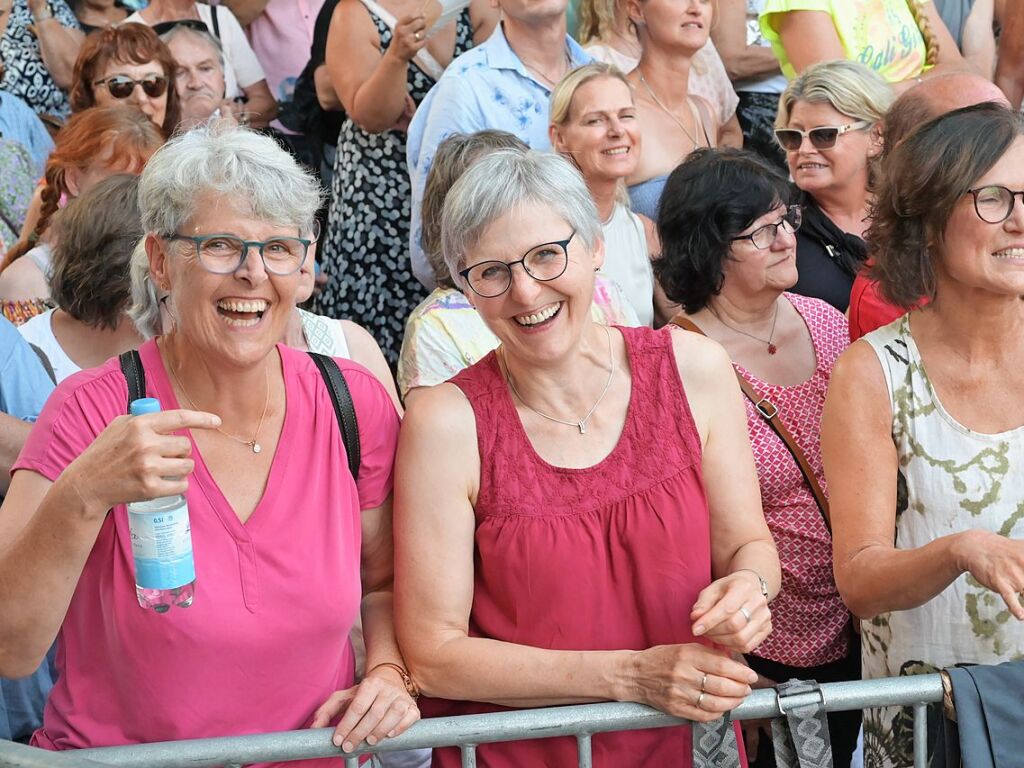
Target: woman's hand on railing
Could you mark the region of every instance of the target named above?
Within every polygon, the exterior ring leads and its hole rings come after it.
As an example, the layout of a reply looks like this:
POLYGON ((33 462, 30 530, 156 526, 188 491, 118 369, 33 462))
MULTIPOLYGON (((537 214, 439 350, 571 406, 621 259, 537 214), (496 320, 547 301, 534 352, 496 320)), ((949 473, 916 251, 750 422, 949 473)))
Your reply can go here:
POLYGON ((400 676, 387 668, 371 672, 359 685, 333 693, 316 712, 310 727, 315 728, 325 727, 344 712, 335 730, 332 742, 346 752, 351 752, 364 741, 372 747, 384 739, 399 735, 420 719, 420 712, 415 701, 406 690, 400 676))
POLYGON ((756 673, 748 667, 730 658, 721 652, 696 643, 658 646, 636 653, 632 679, 635 695, 634 700, 678 717, 705 722, 714 720, 738 706, 751 691, 751 686, 757 679, 756 673))
POLYGON ((766 599, 761 591, 760 580, 753 571, 743 569, 735 572, 713 582, 701 592, 691 611, 694 635, 705 638, 728 650, 747 654, 757 647, 772 630, 771 613, 766 599))

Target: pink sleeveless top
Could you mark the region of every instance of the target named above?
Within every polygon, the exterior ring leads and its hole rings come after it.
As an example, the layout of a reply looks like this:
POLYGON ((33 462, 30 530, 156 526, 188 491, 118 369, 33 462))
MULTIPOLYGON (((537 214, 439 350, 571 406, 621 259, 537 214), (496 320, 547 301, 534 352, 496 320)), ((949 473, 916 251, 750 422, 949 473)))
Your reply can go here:
MULTIPOLYGON (((617 328, 626 341, 632 374, 632 390, 625 427, 616 446, 604 460, 587 469, 556 468, 538 456, 526 435, 493 352, 451 380, 469 399, 475 414, 481 465, 480 491, 476 508, 475 588, 469 625, 470 635, 543 648, 570 650, 644 649, 655 645, 694 642, 689 614, 699 592, 711 582, 709 513, 702 482, 700 441, 678 373, 669 332, 640 328, 617 328)), ((592 745, 594 767, 642 766, 691 766, 689 727, 594 735, 592 745)), ((480 768, 577 765, 575 738, 561 738, 483 745, 476 751, 480 768)), ((482 703, 425 699, 420 703, 425 717, 500 711, 504 708, 482 703)), ((459 751, 451 748, 435 750, 433 766, 459 766, 459 751)))

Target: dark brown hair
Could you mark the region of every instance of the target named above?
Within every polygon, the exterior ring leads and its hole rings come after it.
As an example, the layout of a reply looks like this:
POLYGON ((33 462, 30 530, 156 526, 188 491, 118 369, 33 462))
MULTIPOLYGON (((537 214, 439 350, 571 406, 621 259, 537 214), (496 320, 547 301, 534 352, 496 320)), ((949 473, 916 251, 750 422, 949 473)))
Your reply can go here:
POLYGON ((143 65, 153 61, 159 64, 168 80, 166 110, 162 128, 165 138, 169 137, 180 120, 180 107, 175 87, 175 73, 177 65, 168 47, 151 28, 144 24, 126 23, 117 26, 104 28, 93 32, 85 39, 75 63, 72 84, 69 97, 72 111, 76 112, 94 106, 96 102, 93 84, 111 61, 143 65))
POLYGON ((489 129, 470 134, 454 134, 444 139, 437 147, 425 185, 421 210, 422 231, 421 236, 421 245, 434 274, 437 286, 441 288, 457 288, 443 257, 441 242, 441 223, 443 206, 449 190, 472 163, 488 153, 502 149, 529 149, 524 142, 512 134, 504 131, 489 129))
POLYGON ((103 180, 71 202, 54 217, 53 225, 56 235, 49 286, 51 295, 57 305, 78 321, 95 328, 116 329, 130 303, 131 291, 129 266, 131 254, 143 234, 138 201, 138 177, 130 174, 118 174, 103 180))
POLYGON ((1024 129, 1021 116, 995 102, 986 102, 946 113, 928 122, 890 150, 886 171, 879 182, 871 224, 866 236, 873 265, 871 275, 879 281, 882 295, 889 302, 905 308, 914 307, 922 297, 934 298, 936 284, 932 250, 943 243, 946 226, 954 208, 977 180, 994 166, 1024 129))

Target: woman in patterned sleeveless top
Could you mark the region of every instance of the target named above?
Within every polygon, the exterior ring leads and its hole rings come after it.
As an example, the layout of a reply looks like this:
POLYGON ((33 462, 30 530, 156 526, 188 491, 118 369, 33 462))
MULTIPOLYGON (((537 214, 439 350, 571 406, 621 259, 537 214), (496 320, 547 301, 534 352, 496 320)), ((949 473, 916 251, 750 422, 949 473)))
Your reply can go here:
MULTIPOLYGON (((694 334, 598 325, 590 314, 595 272, 605 256, 596 208, 580 175, 559 155, 504 149, 477 161, 455 184, 445 201, 442 220, 443 249, 449 269, 502 345, 449 382, 423 391, 411 405, 403 427, 398 482, 396 615, 412 673, 425 695, 422 705, 432 716, 603 700, 639 701, 691 720, 710 722, 741 703, 757 676, 728 655, 758 646, 772 626, 767 602, 779 585, 778 557, 761 513, 739 390, 722 348, 694 334)), ((592 741, 595 767, 690 765, 690 728, 595 735, 592 741)), ((576 765, 575 738, 482 745, 476 754, 480 766, 576 765)), ((435 750, 434 766, 458 766, 457 750, 435 750)))
MULTIPOLYGON (((801 223, 799 207, 788 205, 792 191, 787 181, 765 161, 748 151, 701 149, 691 155, 668 178, 658 221, 664 251, 655 268, 669 299, 682 305, 688 319, 727 350, 737 372, 745 377, 759 397, 767 398, 806 456, 819 486, 825 486, 819 442, 820 421, 833 364, 848 342, 846 318, 824 301, 788 293, 797 280, 796 231, 801 223)), ((774 632, 746 658, 767 684, 797 678, 829 682, 859 678, 860 651, 847 610, 833 580, 831 538, 823 513, 791 452, 749 400, 745 401, 747 424, 759 477, 764 514, 779 551, 783 574, 781 596, 772 604, 774 632)), ((828 714, 835 767, 844 768, 850 764, 860 725, 860 711, 828 714)), ((775 766, 767 738, 755 749, 751 738, 751 752, 759 755, 754 765, 775 766)), ((753 726, 747 729, 752 738, 759 730, 753 726)))
MULTIPOLYGON (((1024 459, 1024 281, 1024 204, 1016 201, 1024 186, 1024 126, 1019 115, 990 102, 957 110, 926 124, 894 149, 880 185, 875 216, 867 237, 885 299, 906 309, 926 295, 932 303, 856 341, 836 364, 823 419, 822 445, 832 502, 837 584, 848 606, 862 619, 863 671, 870 678, 931 672, 952 665, 1009 661, 1024 655, 1024 459)), ((912 717, 908 709, 888 708, 865 713, 865 765, 872 768, 912 764, 912 717)))

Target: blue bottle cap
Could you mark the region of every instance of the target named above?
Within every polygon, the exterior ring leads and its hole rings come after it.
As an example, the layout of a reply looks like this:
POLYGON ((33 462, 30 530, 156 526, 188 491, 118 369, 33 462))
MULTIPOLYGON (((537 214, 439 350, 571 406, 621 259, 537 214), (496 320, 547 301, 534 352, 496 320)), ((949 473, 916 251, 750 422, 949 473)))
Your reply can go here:
POLYGON ((159 400, 155 398, 140 398, 132 402, 130 406, 130 414, 136 416, 151 413, 156 413, 161 411, 161 405, 159 400))

